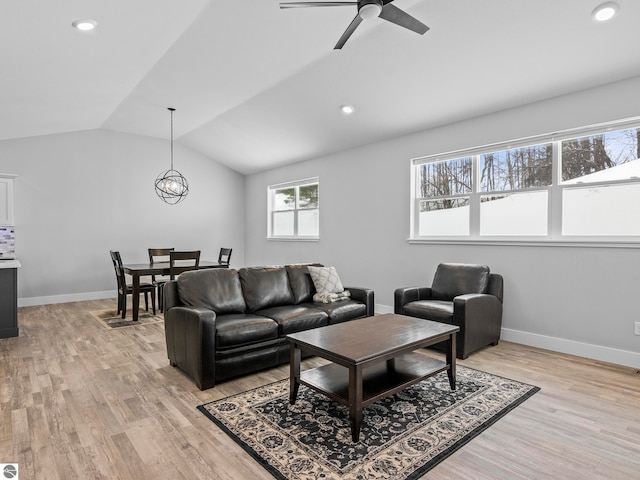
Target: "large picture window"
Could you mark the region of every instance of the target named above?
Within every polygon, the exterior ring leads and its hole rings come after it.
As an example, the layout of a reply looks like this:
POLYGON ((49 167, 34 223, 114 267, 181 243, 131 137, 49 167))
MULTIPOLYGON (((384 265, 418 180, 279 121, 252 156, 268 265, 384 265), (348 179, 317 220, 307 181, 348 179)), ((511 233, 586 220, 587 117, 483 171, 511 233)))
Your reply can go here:
POLYGON ((518 141, 413 160, 412 240, 436 240, 444 238, 486 240, 515 239, 577 241, 640 241, 640 154, 640 120, 635 123, 579 131, 565 132, 546 137, 540 136, 532 140, 518 141))
POLYGON ((283 184, 268 187, 269 203, 269 238, 295 239, 315 239, 319 237, 319 180, 316 178, 283 184))

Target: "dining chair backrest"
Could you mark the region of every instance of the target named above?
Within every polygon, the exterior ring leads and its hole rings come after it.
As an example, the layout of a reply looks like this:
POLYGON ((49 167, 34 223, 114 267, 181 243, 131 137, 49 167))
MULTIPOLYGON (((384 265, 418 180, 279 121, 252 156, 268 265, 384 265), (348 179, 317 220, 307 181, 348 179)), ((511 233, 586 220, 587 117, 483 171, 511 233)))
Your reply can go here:
POLYGON ((221 264, 229 265, 232 252, 232 248, 224 248, 224 247, 220 249, 218 260, 218 263, 221 264))
MULTIPOLYGON (((148 251, 150 265, 159 262, 170 262, 170 252, 176 250, 173 248, 149 248, 148 251)), ((156 276, 152 274, 152 281, 156 282, 156 276)))
POLYGON ((110 254, 116 275, 118 291, 122 292, 126 291, 126 282, 122 260, 119 251, 110 251, 110 254))
POLYGON ((185 271, 199 269, 200 250, 195 251, 174 251, 170 252, 170 278, 173 280, 176 276, 185 271))

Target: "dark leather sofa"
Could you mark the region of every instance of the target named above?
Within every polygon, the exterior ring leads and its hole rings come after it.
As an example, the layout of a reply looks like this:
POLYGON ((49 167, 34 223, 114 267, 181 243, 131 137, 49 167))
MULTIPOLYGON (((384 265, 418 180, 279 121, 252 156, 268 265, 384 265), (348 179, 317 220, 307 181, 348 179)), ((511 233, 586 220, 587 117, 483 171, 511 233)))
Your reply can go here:
MULTIPOLYGON (((431 287, 408 287, 395 289, 394 309, 396 313, 459 326, 461 331, 457 334, 456 345, 457 349, 456 357, 464 359, 472 353, 488 345, 497 345, 500 339, 503 305, 503 276, 491 272, 487 265, 444 263, 438 266, 431 287)), ((441 344, 434 347, 441 350, 441 344)))
POLYGON ((209 269, 186 272, 164 285, 164 314, 167 351, 170 364, 179 368, 191 378, 201 390, 212 388, 218 381, 289 362, 289 345, 284 336, 291 333, 374 315, 374 292, 368 289, 347 287, 351 294, 351 299, 328 304, 312 302, 315 289, 306 265, 290 265, 277 267, 256 267, 235 269, 209 269))

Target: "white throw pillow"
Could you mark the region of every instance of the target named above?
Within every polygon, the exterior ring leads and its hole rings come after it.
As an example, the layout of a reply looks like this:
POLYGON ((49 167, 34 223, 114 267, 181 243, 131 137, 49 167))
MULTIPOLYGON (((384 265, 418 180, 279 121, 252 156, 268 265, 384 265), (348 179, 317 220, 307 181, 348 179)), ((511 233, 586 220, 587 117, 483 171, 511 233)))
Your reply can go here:
POLYGON ((344 288, 336 271, 335 267, 315 267, 309 266, 308 269, 316 290, 318 294, 335 293, 340 293, 344 291, 344 288))

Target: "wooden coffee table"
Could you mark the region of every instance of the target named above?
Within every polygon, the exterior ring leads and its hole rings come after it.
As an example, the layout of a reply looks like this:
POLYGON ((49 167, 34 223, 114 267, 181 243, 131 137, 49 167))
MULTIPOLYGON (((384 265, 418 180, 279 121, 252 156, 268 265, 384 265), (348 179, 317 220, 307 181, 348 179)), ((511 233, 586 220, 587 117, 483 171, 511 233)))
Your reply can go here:
POLYGON ((357 443, 361 427, 363 407, 380 399, 386 397, 439 372, 447 371, 451 390, 456 389, 456 335, 460 327, 396 314, 384 314, 287 335, 290 346, 290 405, 295 403, 300 383, 305 385, 348 407, 352 439, 357 443), (447 341, 446 362, 413 352, 414 350, 438 343, 447 341), (333 362, 326 365, 301 372, 300 366, 302 350, 333 362))

